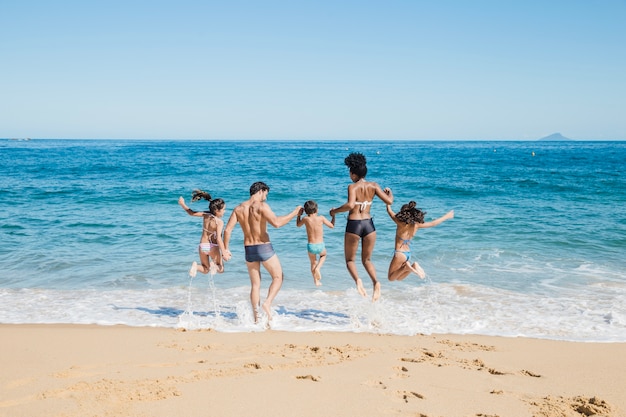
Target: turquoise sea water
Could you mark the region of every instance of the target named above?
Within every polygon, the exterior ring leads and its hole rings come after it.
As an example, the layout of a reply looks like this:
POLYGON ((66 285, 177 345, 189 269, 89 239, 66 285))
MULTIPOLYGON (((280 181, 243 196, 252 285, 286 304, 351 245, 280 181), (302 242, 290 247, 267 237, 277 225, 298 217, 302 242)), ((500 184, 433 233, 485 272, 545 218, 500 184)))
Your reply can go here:
MULTIPOLYGON (((299 142, 132 141, 109 140, 1 140, 0 145, 0 323, 88 323, 167 327, 214 328, 220 331, 257 331, 263 328, 252 323, 248 296, 249 282, 243 254, 241 229, 235 229, 231 244, 233 256, 224 273, 213 277, 199 274, 191 281, 186 272, 196 257, 202 222, 187 215, 176 202, 180 194, 188 199, 193 188, 201 188, 227 201, 226 219, 235 205, 249 197, 249 184, 261 180, 271 187, 268 202, 279 216, 310 199, 317 201, 323 214, 346 200, 349 177, 343 159, 351 151, 363 152, 368 159, 368 179, 394 191, 394 210, 414 199, 431 220, 454 208, 455 218, 435 228, 420 231, 412 243, 412 253, 429 275, 424 282, 412 275, 403 282, 387 282, 386 275, 393 248, 394 226, 379 199, 372 207, 378 238, 373 260, 383 284, 381 301, 374 303, 359 296, 342 260, 345 214, 338 216, 335 230, 324 230, 329 256, 323 270, 323 286, 316 289, 310 276, 304 229, 296 227, 295 220, 283 228, 269 231, 285 272, 285 283, 275 302, 273 329, 297 331, 361 331, 400 334, 451 332, 593 341, 626 341, 626 142, 407 142, 403 141, 299 142)), ((196 211, 206 209, 206 202, 190 204, 196 211)), ((360 266, 366 288, 371 292, 370 281, 360 266)), ((264 273, 264 295, 270 278, 264 273)))

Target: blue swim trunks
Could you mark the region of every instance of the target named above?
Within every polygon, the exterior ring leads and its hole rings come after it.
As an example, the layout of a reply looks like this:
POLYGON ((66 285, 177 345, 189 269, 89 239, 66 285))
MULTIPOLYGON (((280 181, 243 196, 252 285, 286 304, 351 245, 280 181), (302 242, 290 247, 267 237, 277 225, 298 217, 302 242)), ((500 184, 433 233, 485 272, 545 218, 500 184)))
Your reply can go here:
POLYGON ((307 251, 312 254, 317 255, 321 254, 325 249, 325 245, 322 241, 321 243, 308 243, 307 246, 307 251))
POLYGON ((264 262, 268 260, 276 254, 270 242, 265 244, 253 245, 248 246, 244 246, 245 252, 245 258, 247 262, 264 262))

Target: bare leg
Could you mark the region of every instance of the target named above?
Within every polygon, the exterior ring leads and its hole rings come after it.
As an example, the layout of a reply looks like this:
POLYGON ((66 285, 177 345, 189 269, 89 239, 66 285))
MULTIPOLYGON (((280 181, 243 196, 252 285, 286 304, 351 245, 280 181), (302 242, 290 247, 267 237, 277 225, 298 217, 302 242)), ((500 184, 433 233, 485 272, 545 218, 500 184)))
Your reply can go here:
POLYGON ((346 266, 349 272, 356 284, 357 290, 362 296, 366 297, 367 294, 361 280, 358 275, 358 273, 355 262, 358 245, 360 240, 360 236, 350 233, 345 233, 344 242, 344 250, 345 254, 346 266))
POLYGON ((366 270, 372 281, 374 289, 372 300, 377 301, 380 297, 380 284, 377 279, 376 274, 376 270, 374 265, 371 261, 371 258, 376 240, 376 232, 373 232, 362 238, 362 252, 361 254, 362 262, 366 270))
POLYGON ((390 263, 388 273, 388 277, 389 281, 403 280, 407 276, 412 272, 407 266, 406 256, 400 252, 396 252, 393 257, 390 263))
POLYGON ((212 261, 212 266, 214 266, 217 273, 223 273, 224 271, 224 266, 219 248, 217 247, 213 247, 210 252, 210 255, 213 262, 212 261))
POLYGON ((268 317, 268 321, 271 320, 271 307, 272 303, 279 291, 282 285, 283 279, 283 274, 281 265, 278 256, 274 255, 268 260, 263 263, 263 265, 270 275, 272 279, 272 283, 271 283, 269 288, 267 297, 262 307, 268 317))
POLYGON ((314 270, 314 276, 316 280, 316 285, 321 286, 321 279, 322 277, 321 272, 321 268, 324 263, 326 259, 326 250, 324 250, 320 255, 319 259, 316 264, 314 270))
POLYGON ((423 270, 416 261, 411 265, 403 253, 396 252, 393 257, 389 267, 388 274, 388 279, 391 281, 402 280, 406 278, 410 273, 414 273, 418 275, 421 279, 425 279, 425 274, 423 270))
POLYGON ((257 323, 258 321, 258 309, 260 302, 260 289, 261 283, 260 262, 246 262, 249 274, 251 285, 250 299, 252 307, 254 318, 254 322, 257 323))
POLYGON ((197 265, 197 271, 203 274, 207 274, 209 271, 210 266, 210 262, 209 255, 201 250, 199 248, 198 253, 199 251, 199 256, 201 263, 201 265, 197 265))
POLYGON ((197 262, 193 261, 189 271, 188 273, 190 277, 195 278, 197 274, 198 267, 197 262))
POLYGON ((425 279, 425 275, 426 276, 424 271, 421 267, 417 262, 414 262, 411 266, 407 260, 406 264, 409 269, 416 274, 422 279, 425 279))
POLYGON ((316 255, 313 254, 309 252, 307 252, 309 259, 311 272, 314 279, 314 284, 317 286, 321 285, 317 274, 318 272, 316 268, 317 266, 317 260, 316 255))

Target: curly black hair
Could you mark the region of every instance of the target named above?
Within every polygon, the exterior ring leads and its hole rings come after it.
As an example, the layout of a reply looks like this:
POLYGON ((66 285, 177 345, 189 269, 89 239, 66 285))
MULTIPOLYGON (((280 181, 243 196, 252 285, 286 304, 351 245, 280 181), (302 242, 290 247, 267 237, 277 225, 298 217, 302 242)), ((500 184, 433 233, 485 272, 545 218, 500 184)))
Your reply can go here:
POLYGON ((367 175, 366 157, 361 153, 357 152, 353 152, 348 155, 344 160, 345 165, 349 167, 351 173, 356 174, 359 178, 363 178, 367 175))
POLYGON ((408 203, 403 205, 400 210, 395 216, 396 219, 407 224, 424 223, 424 217, 426 212, 421 211, 421 209, 416 208, 416 201, 411 201, 408 203))

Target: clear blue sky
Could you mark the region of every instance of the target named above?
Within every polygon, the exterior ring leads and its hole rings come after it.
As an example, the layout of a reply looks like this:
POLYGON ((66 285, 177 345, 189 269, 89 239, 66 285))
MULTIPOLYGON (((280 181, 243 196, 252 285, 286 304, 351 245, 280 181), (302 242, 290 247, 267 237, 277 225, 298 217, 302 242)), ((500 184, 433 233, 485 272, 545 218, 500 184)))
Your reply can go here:
POLYGON ((65 138, 270 139, 535 139, 557 132, 574 139, 626 140, 626 0, 484 1, 204 1, 56 1, 0 0, 0 137, 65 138))

